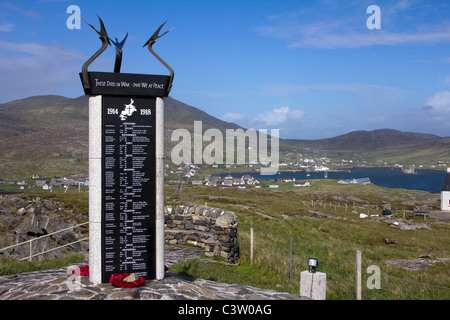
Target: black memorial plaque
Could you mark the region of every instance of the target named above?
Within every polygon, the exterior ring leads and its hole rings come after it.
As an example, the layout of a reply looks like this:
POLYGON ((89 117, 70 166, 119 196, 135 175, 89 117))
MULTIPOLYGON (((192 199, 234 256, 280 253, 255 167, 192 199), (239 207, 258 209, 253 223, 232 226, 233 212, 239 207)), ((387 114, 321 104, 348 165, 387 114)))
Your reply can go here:
POLYGON ((119 96, 102 96, 102 241, 102 282, 108 282, 112 274, 124 272, 135 273, 142 277, 155 278, 156 273, 155 243, 156 196, 155 113, 156 97, 135 98, 119 96))
MULTIPOLYGON (((85 94, 90 95, 102 95, 141 96, 164 97, 168 96, 168 92, 170 77, 161 75, 131 74, 99 72, 88 72, 91 88, 84 88, 85 94)), ((80 72, 80 78, 83 79, 83 76, 80 72)))

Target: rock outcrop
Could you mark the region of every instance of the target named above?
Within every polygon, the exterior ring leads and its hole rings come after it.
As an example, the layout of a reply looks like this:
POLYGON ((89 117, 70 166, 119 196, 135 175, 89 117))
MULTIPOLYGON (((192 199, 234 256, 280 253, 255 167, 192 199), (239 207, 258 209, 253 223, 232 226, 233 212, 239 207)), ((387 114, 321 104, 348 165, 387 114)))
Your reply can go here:
MULTIPOLYGON (((16 196, 4 196, 0 201, 0 248, 4 248, 16 244, 33 239, 36 239, 32 243, 32 254, 40 253, 64 245, 68 244, 86 237, 88 232, 88 228, 77 227, 69 230, 45 237, 44 236, 60 230, 68 228, 80 224, 75 220, 76 214, 72 210, 67 208, 61 203, 48 200, 37 197, 28 199, 16 196)), ((50 258, 59 258, 71 251, 82 253, 86 253, 88 249, 88 243, 86 241, 73 244, 61 249, 51 251, 42 255, 33 258, 33 260, 39 260, 50 258)), ((23 245, 5 250, 0 252, 1 256, 17 259, 25 258, 30 256, 30 247, 28 243, 23 245)))
MULTIPOLYGON (((88 226, 76 227, 56 234, 52 233, 80 224, 80 220, 87 221, 87 213, 81 214, 74 213, 71 209, 66 208, 63 203, 35 197, 9 195, 0 198, 0 249, 33 239, 32 248, 33 255, 80 240, 88 236, 88 226)), ((209 257, 220 257, 230 263, 234 264, 238 262, 239 254, 239 247, 237 237, 237 217, 234 212, 205 206, 166 206, 165 211, 165 241, 170 244, 191 244, 205 249, 205 255, 209 257)), ((71 251, 88 255, 88 241, 80 241, 64 248, 51 251, 32 259, 38 261, 49 258, 59 258, 71 251)), ((1 251, 0 256, 17 259, 30 257, 30 246, 27 244, 1 251)))

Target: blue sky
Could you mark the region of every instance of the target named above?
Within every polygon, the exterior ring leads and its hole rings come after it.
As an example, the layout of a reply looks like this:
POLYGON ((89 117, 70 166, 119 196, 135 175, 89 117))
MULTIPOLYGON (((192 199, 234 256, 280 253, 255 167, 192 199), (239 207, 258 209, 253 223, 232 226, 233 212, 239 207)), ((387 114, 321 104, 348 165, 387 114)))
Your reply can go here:
MULTIPOLYGON (((281 138, 317 139, 331 137, 357 130, 372 130, 386 128, 450 136, 450 1, 420 0, 289 1, 285 0, 235 1, 183 1, 179 0, 149 1, 107 1, 9 0, 0 2, 0 103, 35 95, 56 94, 75 98, 83 94, 79 74, 82 64, 101 46, 97 34, 83 21, 80 29, 68 29, 66 22, 71 15, 66 12, 69 5, 78 5, 81 11, 81 18, 99 28, 97 14, 101 17, 111 38, 123 38, 128 31, 122 64, 122 73, 169 74, 166 70, 143 46, 160 24, 168 20, 162 31, 172 30, 157 41, 153 48, 176 71, 171 97, 198 108, 218 118, 236 123, 246 128, 263 129, 279 129, 281 138), (366 22, 373 14, 366 9, 372 4, 380 8, 380 29, 369 29, 366 22)), ((115 50, 111 46, 88 70, 113 72, 115 50)))

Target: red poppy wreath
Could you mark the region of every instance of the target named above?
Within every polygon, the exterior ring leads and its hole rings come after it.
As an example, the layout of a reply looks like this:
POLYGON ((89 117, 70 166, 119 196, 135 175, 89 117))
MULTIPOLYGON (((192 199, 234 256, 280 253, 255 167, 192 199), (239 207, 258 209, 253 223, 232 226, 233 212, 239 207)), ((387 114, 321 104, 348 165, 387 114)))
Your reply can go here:
POLYGON ((89 276, 89 266, 87 265, 83 265, 85 266, 80 266, 72 270, 72 274, 78 274, 82 276, 89 276))
POLYGON ((111 275, 110 280, 109 282, 114 286, 118 287, 127 288, 137 287, 144 286, 146 283, 144 278, 140 276, 139 275, 138 279, 130 282, 125 280, 129 275, 130 277, 130 273, 119 273, 111 275))
MULTIPOLYGON (((118 273, 112 275, 109 282, 113 285, 117 287, 129 288, 136 287, 144 286, 146 283, 144 278, 140 276, 135 280, 134 281, 130 281, 130 279, 126 279, 132 274, 128 273, 118 273)), ((82 276, 89 276, 89 266, 87 265, 83 265, 85 266, 80 266, 72 270, 72 274, 78 274, 82 276)), ((169 269, 167 265, 164 266, 164 270, 166 273, 169 269)))

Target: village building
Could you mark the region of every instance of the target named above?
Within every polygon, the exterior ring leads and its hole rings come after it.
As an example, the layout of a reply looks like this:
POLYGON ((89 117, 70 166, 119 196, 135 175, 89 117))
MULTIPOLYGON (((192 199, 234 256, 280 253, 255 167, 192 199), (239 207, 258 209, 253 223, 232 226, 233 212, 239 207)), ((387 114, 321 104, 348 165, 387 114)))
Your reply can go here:
POLYGON ((233 181, 231 180, 224 180, 221 185, 223 187, 232 187, 233 185, 233 181))
POLYGON ((247 179, 247 183, 248 185, 257 187, 260 186, 260 182, 257 180, 253 178, 254 179, 248 180, 247 179))
POLYGON ((33 174, 32 177, 33 180, 45 180, 46 178, 45 176, 37 174, 33 174))
POLYGON ((47 183, 43 185, 42 188, 44 190, 51 190, 54 188, 50 185, 48 185, 47 183))
POLYGON ((307 182, 294 182, 294 187, 309 187, 311 186, 310 182, 306 181, 307 182))
POLYGON ((214 180, 208 180, 205 185, 208 186, 217 186, 217 182, 214 180))
POLYGON ((441 186, 441 211, 450 211, 450 167, 448 167, 441 186))
POLYGON ((402 173, 405 174, 415 174, 415 167, 416 166, 412 165, 407 167, 402 167, 402 173))
POLYGON ((365 177, 367 178, 359 178, 347 179, 343 179, 338 181, 339 184, 359 184, 366 185, 371 183, 369 178, 365 177))
POLYGON ((35 180, 35 184, 34 186, 38 188, 42 188, 43 186, 47 184, 46 180, 37 180, 36 182, 35 180))

